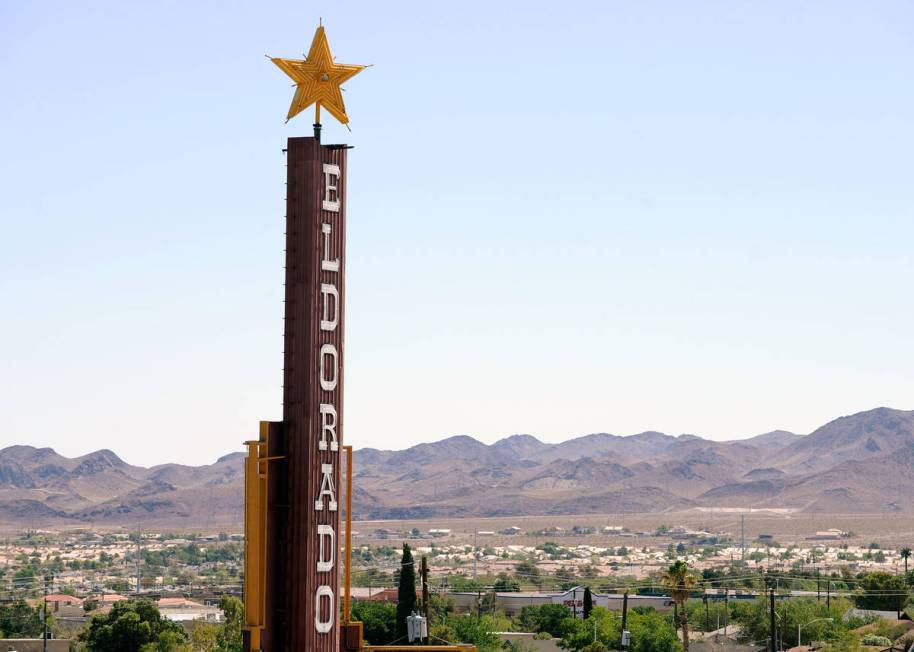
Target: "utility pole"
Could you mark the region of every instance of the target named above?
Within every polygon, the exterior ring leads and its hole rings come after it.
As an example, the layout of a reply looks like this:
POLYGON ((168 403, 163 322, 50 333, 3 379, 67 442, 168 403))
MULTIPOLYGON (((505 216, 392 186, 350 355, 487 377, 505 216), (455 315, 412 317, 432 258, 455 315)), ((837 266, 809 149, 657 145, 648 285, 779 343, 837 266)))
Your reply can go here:
POLYGON ((43 652, 47 652, 48 646, 48 624, 47 603, 49 579, 49 575, 45 575, 44 595, 43 612, 43 652))
POLYGON ((776 624, 775 601, 775 592, 773 588, 769 589, 770 603, 770 652, 777 652, 777 633, 776 624))
POLYGON ((725 614, 724 633, 724 637, 726 638, 729 619, 729 588, 725 588, 725 614))
POLYGON ((818 565, 816 568, 817 594, 817 603, 820 602, 821 598, 820 583, 820 575, 818 565))
POLYGON ((706 613, 705 626, 705 632, 711 631, 710 630, 709 602, 707 592, 707 588, 704 586, 702 599, 704 603, 706 613))
POLYGON ((140 564, 141 558, 140 535, 140 523, 138 522, 136 537, 136 594, 139 595, 141 591, 141 568, 140 564))
POLYGON ((745 551, 746 547, 745 542, 745 514, 741 512, 741 560, 745 562, 745 551))
POLYGON ((622 622, 621 626, 622 632, 622 636, 621 638, 622 644, 621 646, 624 650, 628 648, 628 641, 626 635, 628 600, 628 590, 626 589, 623 594, 622 622))
POLYGON ((473 579, 475 584, 477 580, 477 546, 478 530, 474 530, 473 558, 473 579))
MULTIPOLYGON (((430 630, 429 621, 429 601, 428 578, 428 572, 427 557, 423 556, 421 560, 422 605, 426 623, 426 625, 430 630)), ((427 646, 430 641, 427 633, 425 643, 427 646)))
POLYGON ((826 596, 827 600, 826 605, 827 603, 827 609, 830 609, 830 588, 831 582, 829 581, 831 580, 827 581, 827 592, 826 596))

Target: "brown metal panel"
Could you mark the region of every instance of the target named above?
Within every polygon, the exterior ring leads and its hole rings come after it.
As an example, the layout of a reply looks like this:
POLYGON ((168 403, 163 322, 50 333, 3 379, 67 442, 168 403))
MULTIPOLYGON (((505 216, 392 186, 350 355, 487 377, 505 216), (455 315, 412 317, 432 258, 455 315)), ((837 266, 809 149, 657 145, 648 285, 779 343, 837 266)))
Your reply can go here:
MULTIPOLYGON (((318 450, 321 433, 320 403, 335 406, 337 442, 342 446, 343 410, 345 227, 346 149, 323 146, 312 138, 289 138, 287 153, 287 184, 284 384, 283 397, 283 435, 275 453, 285 456, 280 473, 271 466, 270 504, 268 510, 268 592, 266 639, 266 652, 336 652, 339 648, 339 597, 341 481, 340 450, 318 450), (329 525, 334 533, 332 571, 318 572, 319 550, 318 525, 329 525), (339 213, 322 208, 325 190, 324 164, 333 164, 341 169, 337 184, 339 213), (322 330, 322 283, 333 286, 338 293, 336 328, 322 330), (325 345, 336 347, 336 384, 330 391, 321 387, 321 349, 325 345), (331 511, 329 497, 320 501, 324 509, 316 510, 315 504, 321 494, 322 465, 330 465, 336 509, 331 511), (316 626, 316 594, 320 586, 330 587, 332 599, 322 599, 321 620, 334 619, 329 632, 321 633, 316 626), (339 271, 321 268, 326 244, 330 260, 339 259, 339 271), (322 232, 322 225, 330 225, 329 237, 322 232)), ((332 379, 332 356, 326 355, 324 379, 332 379)), ((332 316, 332 301, 328 301, 328 316, 332 316)))
POLYGON ((285 649, 285 633, 287 629, 283 570, 286 565, 285 552, 288 546, 287 532, 289 507, 288 474, 288 461, 285 457, 287 451, 285 432, 281 424, 271 423, 268 441, 269 445, 267 456, 278 458, 269 463, 267 494, 267 517, 265 595, 265 628, 263 634, 263 650, 268 651, 285 649))

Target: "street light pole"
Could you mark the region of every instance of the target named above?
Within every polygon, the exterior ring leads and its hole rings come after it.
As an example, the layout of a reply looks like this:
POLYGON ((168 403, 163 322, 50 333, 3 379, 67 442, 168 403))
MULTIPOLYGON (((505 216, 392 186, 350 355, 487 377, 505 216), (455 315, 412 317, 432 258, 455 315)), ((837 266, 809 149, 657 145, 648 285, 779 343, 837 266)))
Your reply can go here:
POLYGON ((801 634, 802 628, 806 625, 812 624, 812 623, 820 621, 826 621, 833 622, 833 618, 829 617, 825 618, 820 618, 814 619, 804 624, 798 623, 798 639, 797 646, 800 647, 801 645, 801 634))

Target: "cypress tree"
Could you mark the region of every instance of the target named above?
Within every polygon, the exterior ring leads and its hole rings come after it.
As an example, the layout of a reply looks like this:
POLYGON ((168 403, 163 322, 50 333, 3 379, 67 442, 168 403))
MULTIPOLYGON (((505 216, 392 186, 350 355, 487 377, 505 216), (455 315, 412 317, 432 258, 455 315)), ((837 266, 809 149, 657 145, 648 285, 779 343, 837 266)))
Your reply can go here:
POLYGON ((398 641, 408 636, 407 619, 416 609, 416 584, 413 559, 409 545, 404 543, 398 587, 398 598, 396 614, 396 633, 398 641))
POLYGON ((584 619, 588 619, 592 611, 593 606, 593 602, 591 589, 588 585, 585 589, 583 599, 583 615, 584 619))

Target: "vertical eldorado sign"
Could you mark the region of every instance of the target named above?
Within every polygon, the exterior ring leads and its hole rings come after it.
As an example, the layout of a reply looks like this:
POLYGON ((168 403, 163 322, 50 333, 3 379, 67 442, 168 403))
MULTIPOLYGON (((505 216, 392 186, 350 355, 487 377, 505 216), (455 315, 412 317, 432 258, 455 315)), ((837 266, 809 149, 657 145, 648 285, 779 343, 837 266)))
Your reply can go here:
POLYGON ((347 145, 322 145, 320 141, 322 108, 342 124, 349 125, 340 86, 366 66, 338 63, 331 53, 323 25, 318 27, 305 60, 271 57, 271 61, 295 82, 296 89, 286 121, 314 105, 314 138, 288 138, 287 155, 283 422, 262 422, 259 440, 246 442, 257 461, 248 460, 245 475, 246 570, 244 652, 339 652, 340 614, 340 482, 343 427, 344 294, 345 262, 346 168, 347 145))
POLYGON ((287 152, 287 182, 284 392, 283 422, 288 478, 288 515, 284 571, 285 593, 285 651, 334 652, 339 651, 339 609, 340 451, 342 440, 345 241, 345 192, 346 148, 337 146, 324 146, 315 138, 289 138, 287 152))

